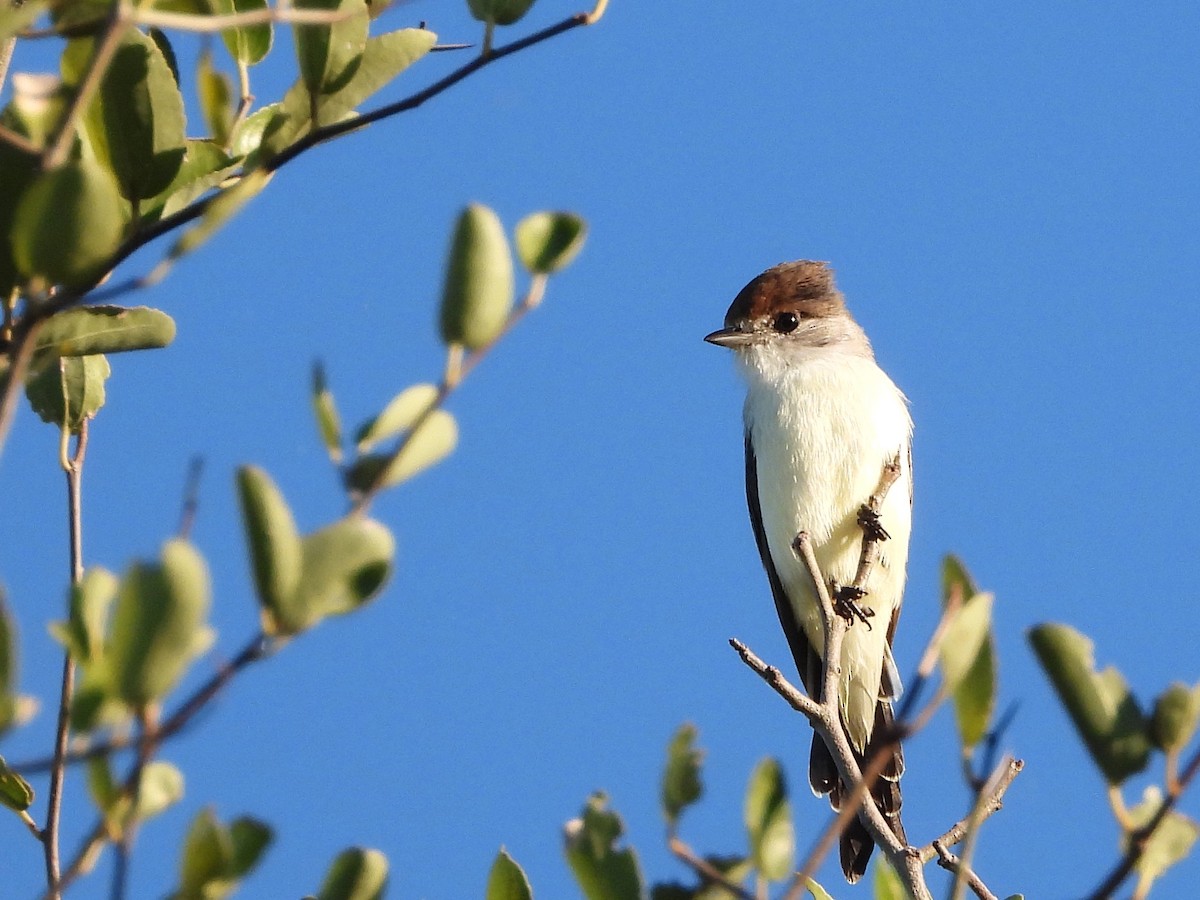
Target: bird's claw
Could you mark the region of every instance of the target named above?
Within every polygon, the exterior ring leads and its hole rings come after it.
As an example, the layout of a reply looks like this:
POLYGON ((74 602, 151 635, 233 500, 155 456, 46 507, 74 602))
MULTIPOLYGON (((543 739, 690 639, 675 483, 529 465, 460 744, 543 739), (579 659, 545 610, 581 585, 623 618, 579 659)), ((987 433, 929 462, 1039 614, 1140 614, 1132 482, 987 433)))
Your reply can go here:
POLYGON ((875 615, 875 611, 869 607, 862 606, 859 602, 868 593, 864 590, 852 585, 834 587, 833 600, 834 611, 850 625, 856 620, 861 621, 870 631, 872 627, 869 619, 875 615))
POLYGON ((890 539, 890 535, 882 526, 880 514, 865 504, 860 509, 857 518, 857 523, 867 539, 875 541, 882 541, 890 539))

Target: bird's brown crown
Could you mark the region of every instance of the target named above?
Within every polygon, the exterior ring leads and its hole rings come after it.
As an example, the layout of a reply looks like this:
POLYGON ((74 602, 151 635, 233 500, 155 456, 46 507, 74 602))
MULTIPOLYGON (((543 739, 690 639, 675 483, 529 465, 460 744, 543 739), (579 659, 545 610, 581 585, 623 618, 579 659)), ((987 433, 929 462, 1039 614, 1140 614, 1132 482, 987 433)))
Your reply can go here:
POLYGON ((757 276, 742 289, 732 303, 725 317, 726 328, 740 322, 774 316, 781 312, 792 311, 804 318, 827 318, 845 313, 844 299, 835 286, 833 271, 825 261, 798 260, 777 265, 757 276))

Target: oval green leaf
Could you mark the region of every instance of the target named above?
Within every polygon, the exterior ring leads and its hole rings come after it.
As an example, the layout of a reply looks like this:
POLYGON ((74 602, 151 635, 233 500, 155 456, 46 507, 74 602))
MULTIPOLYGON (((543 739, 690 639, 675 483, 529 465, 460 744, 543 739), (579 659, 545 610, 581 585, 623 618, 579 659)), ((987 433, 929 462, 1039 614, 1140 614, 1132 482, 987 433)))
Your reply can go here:
POLYGON ((978 593, 963 604, 947 627, 942 641, 939 647, 944 683, 947 690, 954 691, 974 664, 990 630, 993 595, 988 593, 978 593))
POLYGON ((442 339, 448 344, 460 344, 472 350, 486 346, 498 337, 508 320, 514 299, 514 276, 510 249, 500 220, 489 207, 473 203, 461 213, 456 224, 448 259, 440 318, 442 339))
POLYGON ((395 551, 394 537, 385 526, 374 520, 356 517, 348 517, 305 537, 303 541, 303 559, 301 580, 287 611, 288 621, 297 631, 309 627, 324 616, 344 614, 353 611, 376 596, 391 575, 395 551))
POLYGON ((1190 742, 1200 719, 1200 685, 1190 687, 1180 682, 1175 682, 1168 687, 1155 703, 1151 721, 1151 734, 1156 747, 1167 752, 1179 751, 1190 742))
POLYGON ((580 216, 566 212, 540 212, 529 215, 519 223, 514 234, 517 252, 525 268, 533 274, 549 275, 561 270, 571 263, 581 251, 587 235, 587 224, 580 216))
POLYGON ((338 91, 322 98, 319 105, 318 124, 323 125, 338 121, 354 111, 362 103, 393 80, 402 72, 429 52, 436 42, 437 34, 426 29, 408 28, 371 38, 366 43, 359 67, 349 82, 338 91))
POLYGON ((367 452, 381 442, 396 436, 408 429, 437 401, 439 391, 435 385, 423 383, 408 387, 392 399, 383 411, 360 427, 355 437, 357 449, 361 452, 367 452))
POLYGON ((136 818, 142 821, 157 816, 181 800, 184 793, 184 777, 182 772, 170 762, 155 760, 146 764, 142 771, 135 812, 136 818))
POLYGON ((71 433, 77 433, 84 421, 93 417, 105 402, 105 382, 112 371, 104 355, 90 355, 51 359, 28 379, 25 386, 26 394, 31 406, 43 421, 56 426, 68 428, 71 433))
POLYGON ((139 563, 132 566, 123 579, 118 597, 106 656, 117 696, 135 708, 157 700, 173 689, 193 659, 211 644, 212 634, 206 623, 210 600, 208 569, 199 553, 187 542, 176 539, 164 545, 160 564, 139 563))
POLYGON ((294 8, 336 13, 339 21, 326 25, 296 25, 294 31, 296 51, 302 80, 312 98, 318 98, 322 95, 335 93, 347 85, 359 68, 367 42, 369 23, 368 12, 365 0, 297 0, 294 8))
POLYGON ((701 779, 701 766, 703 751, 696 747, 697 729, 691 723, 686 723, 678 729, 668 747, 667 762, 662 778, 661 791, 661 800, 665 818, 673 826, 685 808, 699 800, 703 793, 703 785, 701 779))
POLYGON ((609 809, 606 795, 598 792, 590 796, 580 817, 567 823, 565 827, 565 855, 583 895, 588 900, 621 900, 644 897, 644 886, 636 854, 632 848, 618 846, 624 830, 623 822, 617 813, 609 809))
POLYGON ((332 863, 317 896, 319 900, 376 900, 384 896, 388 878, 388 862, 386 856, 378 850, 361 848, 351 848, 340 853, 332 863))
POLYGON ((107 354, 166 347, 173 341, 176 331, 174 320, 161 310, 145 307, 127 307, 101 305, 77 307, 58 313, 45 321, 36 336, 35 353, 43 357, 68 357, 107 354))
POLYGON ((40 277, 50 284, 83 285, 99 276, 120 243, 124 222, 117 185, 106 171, 88 160, 76 160, 41 175, 24 192, 17 205, 12 224, 12 253, 18 270, 28 277, 40 277))
POLYGON ((26 811, 32 803, 34 798, 34 791, 27 781, 18 773, 10 769, 4 759, 0 756, 0 804, 15 811, 26 811))
POLYGON ((485 896, 485 900, 533 900, 532 889, 525 873, 502 847, 495 859, 489 875, 485 896))
MULTIPOLYGON (((262 61, 271 49, 273 38, 273 30, 270 22, 260 24, 243 26, 222 31, 222 37, 229 52, 236 61, 245 65, 253 65, 262 61)), ((267 9, 268 5, 266 0, 216 0, 215 5, 218 12, 228 14, 236 12, 241 13, 267 9)))
POLYGON ((341 424, 334 396, 328 385, 323 365, 319 361, 313 366, 311 401, 321 439, 331 460, 335 466, 341 464, 343 456, 341 424))
POLYGON ((768 880, 775 881, 788 877, 794 865, 795 845, 794 831, 783 771, 777 759, 767 758, 762 760, 751 775, 746 794, 744 814, 750 845, 750 856, 756 869, 768 880))
POLYGON ((478 20, 486 23, 490 22, 499 25, 510 25, 519 21, 528 11, 536 0, 468 0, 468 5, 473 16, 478 20))
POLYGON ((292 601, 300 581, 303 555, 301 540, 290 509, 281 493, 265 471, 253 466, 242 466, 237 473, 238 492, 257 596, 263 611, 264 629, 268 634, 292 634, 297 630, 292 619, 292 601))
POLYGON ((224 879, 233 863, 234 847, 229 833, 210 808, 204 808, 193 820, 184 842, 180 871, 180 894, 184 897, 205 897, 204 887, 211 882, 224 879))
POLYGON ((274 834, 270 826, 252 817, 240 817, 231 823, 229 830, 234 852, 230 873, 235 878, 242 878, 255 867, 272 842, 274 834))

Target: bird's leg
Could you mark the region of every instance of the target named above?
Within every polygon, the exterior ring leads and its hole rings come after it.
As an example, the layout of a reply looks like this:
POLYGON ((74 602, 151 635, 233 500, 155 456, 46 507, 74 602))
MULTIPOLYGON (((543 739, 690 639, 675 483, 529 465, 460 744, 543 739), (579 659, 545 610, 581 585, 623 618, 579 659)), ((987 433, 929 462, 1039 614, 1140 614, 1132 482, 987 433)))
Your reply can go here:
POLYGON ((846 621, 848 626, 853 624, 856 619, 864 624, 870 631, 872 626, 869 620, 875 615, 875 611, 869 607, 862 606, 859 601, 867 595, 867 591, 854 585, 839 585, 835 580, 830 582, 830 592, 835 612, 846 621))
POLYGON ((865 504, 860 507, 857 518, 857 524, 862 529, 865 539, 871 541, 882 541, 890 539, 890 534, 883 528, 880 513, 869 505, 865 504))

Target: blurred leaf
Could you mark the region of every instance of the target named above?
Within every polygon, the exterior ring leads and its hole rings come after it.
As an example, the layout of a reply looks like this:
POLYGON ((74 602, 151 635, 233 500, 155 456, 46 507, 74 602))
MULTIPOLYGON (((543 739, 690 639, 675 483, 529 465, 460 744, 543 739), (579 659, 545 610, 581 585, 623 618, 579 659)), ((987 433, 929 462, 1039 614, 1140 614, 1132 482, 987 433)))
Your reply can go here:
POLYGON ((367 42, 369 22, 365 0, 296 0, 295 9, 334 11, 344 17, 330 25, 296 25, 294 29, 295 44, 302 81, 312 97, 334 93, 345 87, 358 70, 367 42))
POLYGON ((258 149, 262 142, 265 131, 272 121, 283 114, 280 103, 274 103, 260 108, 236 124, 233 132, 230 150, 235 157, 248 157, 258 149))
POLYGON ((587 223, 578 215, 566 212, 538 212, 528 216, 518 224, 515 233, 516 248, 523 265, 533 274, 552 274, 564 268, 574 260, 582 248, 587 234, 587 223))
POLYGON ((691 723, 686 723, 677 730, 668 747, 667 764, 663 775, 661 789, 661 800, 665 817, 670 825, 674 826, 683 810, 700 799, 703 793, 703 785, 701 779, 701 765, 704 752, 696 747, 697 729, 691 723))
POLYGON ((153 224, 180 211, 209 191, 236 176, 241 167, 225 151, 221 146, 210 140, 188 139, 185 145, 185 153, 182 165, 171 183, 159 194, 143 203, 141 209, 141 219, 144 224, 153 224))
POLYGON ((1150 744, 1146 719, 1119 671, 1112 666, 1097 674, 1094 669, 1093 642, 1068 626, 1057 624, 1040 624, 1029 631, 1029 640, 1039 660, 1094 760, 1110 785, 1119 784, 1132 774, 1142 771, 1149 760, 1150 744))
POLYGON ((178 238, 168 253, 166 260, 158 266, 147 280, 153 284, 161 279, 174 261, 199 247, 252 199, 265 188, 271 178, 271 174, 261 169, 254 169, 232 185, 221 190, 207 206, 198 223, 178 238))
POLYGON ((968 598, 948 625, 939 649, 945 685, 948 690, 954 691, 974 664, 990 630, 993 595, 988 593, 980 593, 968 598))
POLYGON ((0 756, 0 804, 15 811, 26 811, 32 803, 34 798, 34 791, 27 781, 19 774, 9 768, 4 758, 0 756))
POLYGON ((312 404, 321 438, 332 463, 336 466, 341 464, 343 457, 341 424, 334 396, 327 383, 323 365, 319 361, 313 366, 312 387, 312 404))
POLYGON ((457 444, 457 425, 452 415, 444 410, 436 410, 427 417, 393 461, 389 455, 367 455, 360 457, 346 474, 347 488, 360 492, 368 490, 383 468, 388 467, 380 487, 390 487, 402 483, 439 462, 451 453, 457 444))
MULTIPOLYGON (((140 200, 152 198, 171 183, 183 161, 186 135, 183 98, 165 56, 154 40, 137 29, 127 29, 85 117, 89 137, 99 159, 110 166, 126 199, 140 200)), ((69 83, 79 83, 75 71, 68 71, 63 74, 69 83)), ((90 57, 92 38, 79 39, 90 57)))
POLYGON ((881 853, 876 859, 874 865, 874 900, 910 900, 910 896, 897 874, 881 853))
MULTIPOLYGON (((1185 815, 1173 811, 1168 813, 1155 829, 1135 867, 1138 877, 1139 889, 1134 896, 1144 897, 1152 884, 1170 868, 1187 857, 1200 834, 1200 826, 1185 815)), ((1142 803, 1130 810, 1131 823, 1136 830, 1148 826, 1162 803, 1162 793, 1156 786, 1150 786, 1145 789, 1142 803)), ((1127 833, 1122 839, 1121 853, 1129 852, 1129 837, 1127 833)))
POLYGON ((235 114, 232 83, 228 76, 213 67, 211 51, 205 49, 201 54, 197 63, 196 86, 200 104, 208 131, 215 143, 222 146, 227 143, 235 114))
POLYGON ((18 684, 19 638, 17 626, 8 607, 3 589, 0 587, 0 734, 14 727, 20 727, 36 713, 38 704, 35 698, 21 696, 16 693, 18 684))
POLYGON ((117 578, 110 572, 100 567, 90 567, 84 574, 81 580, 70 587, 69 614, 68 621, 51 623, 50 631, 70 652, 75 661, 84 664, 99 659, 102 653, 109 610, 116 596, 119 585, 117 578))
POLYGON ((334 859, 318 894, 318 900, 376 900, 384 895, 388 877, 388 861, 384 854, 375 849, 354 848, 343 851, 334 859))
MULTIPOLYGON (((953 695, 957 723, 962 744, 965 750, 974 747, 988 731, 995 706, 997 681, 995 641, 989 625, 973 659, 964 671, 958 673, 953 695)), ((942 573, 943 588, 942 599, 943 610, 949 605, 952 595, 957 596, 959 602, 965 604, 981 593, 961 560, 952 554, 943 558, 942 573)), ((967 655, 961 647, 951 651, 960 664, 967 655)), ((943 642, 943 647, 951 643, 951 636, 947 635, 943 642)), ((959 627, 970 627, 969 620, 959 627)))
POLYGON ((423 383, 406 388, 391 400, 381 413, 370 420, 360 427, 355 437, 357 448, 360 452, 368 451, 381 442, 394 437, 411 427, 438 399, 438 390, 435 385, 423 383))
POLYGON ((305 626, 293 621, 294 610, 292 605, 301 577, 303 547, 291 511, 281 493, 265 471, 253 466, 242 466, 237 473, 238 493, 257 595, 263 611, 264 631, 269 634, 293 634, 305 626))
MULTIPOLYGON (((811 897, 815 900, 834 900, 831 896, 820 884, 810 877, 806 881, 805 887, 811 897)), ((886 896, 878 893, 878 874, 875 900, 885 900, 886 896)))
POLYGON ((532 890, 525 873, 502 847, 496 857, 490 872, 484 900, 532 900, 532 890))
POLYGON ((104 816, 105 820, 118 826, 116 808, 121 799, 121 790, 112 773, 110 759, 106 757, 95 757, 86 761, 86 780, 89 794, 97 808, 104 816))
POLYGON ((618 849, 617 843, 624 830, 620 817, 607 808, 607 796, 598 792, 590 796, 580 818, 569 821, 565 828, 565 855, 586 900, 636 900, 643 896, 643 883, 636 855, 632 848, 618 849))
POLYGON ((473 16, 480 21, 504 26, 513 24, 523 17, 536 0, 468 0, 468 5, 473 16))
POLYGON ((191 662, 211 644, 212 634, 206 623, 210 600, 209 576, 204 561, 194 548, 185 541, 175 538, 164 545, 160 564, 136 563, 128 570, 122 582, 115 609, 110 639, 106 654, 117 696, 130 705, 136 707, 158 700, 173 688, 191 662))
POLYGON ((184 777, 181 771, 171 763, 160 760, 152 760, 146 764, 142 771, 135 814, 138 821, 144 821, 160 814, 183 798, 184 790, 184 777))
POLYGON ((41 14, 45 12, 48 6, 48 0, 27 0, 20 6, 9 4, 0 5, 0 43, 31 26, 41 14))
POLYGON ((232 821, 229 831, 234 853, 229 873, 236 878, 241 879, 256 866, 272 842, 274 835, 273 830, 265 823, 251 817, 244 816, 232 821))
POLYGON ((83 421, 94 417, 105 401, 105 382, 112 372, 104 355, 90 355, 51 359, 38 371, 32 374, 24 387, 31 406, 43 421, 61 427, 66 427, 73 433, 78 433, 83 421))
POLYGON ((21 196, 13 217, 12 232, 12 254, 18 270, 27 276, 40 276, 50 284, 83 285, 99 276, 120 243, 124 222, 117 187, 111 176, 94 163, 86 160, 75 160, 38 176, 21 196))
POLYGON ((303 541, 303 559, 301 579, 291 606, 293 626, 308 627, 324 616, 345 614, 356 609, 374 597, 390 577, 395 553, 395 543, 390 531, 378 521, 355 516, 342 519, 305 537, 303 541))
MULTIPOLYGON (((273 34, 272 24, 266 23, 222 30, 222 37, 228 50, 235 61, 248 65, 257 64, 268 54, 272 46, 273 34)), ((251 12, 269 7, 266 0, 214 0, 215 11, 222 14, 251 12)))
MULTIPOLYGON (((171 73, 177 88, 180 84, 180 75, 177 58, 165 31, 152 26, 148 31, 148 35, 163 56, 171 73)), ((172 0, 160 0, 158 7, 162 8, 169 4, 172 0)), ((188 0, 173 0, 181 5, 185 4, 188 0)), ((208 10, 204 9, 200 14, 207 14, 208 10)))
MULTIPOLYGON (((10 104, 5 108, 0 118, 7 127, 30 140, 40 150, 44 150, 48 142, 55 136, 60 122, 72 99, 72 92, 56 74, 48 73, 13 72, 12 77, 12 96, 10 104)), ((14 158, 19 158, 24 154, 12 147, 14 158)))
MULTIPOLYGON (((18 272, 13 253, 13 240, 12 227, 19 201, 26 189, 34 180, 38 172, 38 158, 21 151, 0 140, 0 297, 8 297, 18 281, 18 272)), ((28 137, 27 128, 19 122, 11 104, 0 112, 0 123, 28 137)), ((7 8, 4 4, 0 4, 0 17, 7 8)))
POLYGON ((750 855, 756 869, 768 880, 775 881, 788 877, 794 865, 795 841, 784 775, 778 761, 772 758, 766 758, 760 762, 751 775, 746 794, 744 816, 750 842, 750 855))
POLYGON ((147 307, 124 307, 109 305, 75 307, 58 313, 46 320, 36 336, 35 353, 39 358, 88 356, 166 347, 174 340, 176 330, 174 320, 162 311, 147 307))
POLYGON ((514 299, 514 277, 510 250, 500 220, 489 207, 473 203, 460 214, 455 228, 448 259, 440 318, 442 340, 449 344, 461 344, 471 350, 482 348, 499 336, 508 320, 514 299))
POLYGON ((700 889, 688 887, 678 883, 657 883, 651 886, 650 900, 696 900, 700 889))
POLYGON ((1151 720, 1151 737, 1159 749, 1169 752, 1180 750, 1190 742, 1200 719, 1200 683, 1192 688, 1180 682, 1173 682, 1156 701, 1151 720))
POLYGON ((181 864, 179 898, 221 897, 225 894, 214 892, 211 888, 225 881, 233 863, 234 855, 233 843, 228 830, 219 822, 211 808, 204 808, 194 818, 185 839, 181 864))
MULTIPOLYGON (((426 29, 409 28, 387 33, 367 40, 358 68, 345 86, 333 93, 319 98, 317 125, 326 125, 339 121, 357 109, 362 103, 397 77, 402 72, 429 52, 436 42, 437 34, 426 29)), ((306 108, 311 111, 311 97, 306 108)))
POLYGON ((942 571, 943 603, 943 608, 948 604, 952 592, 957 591, 960 595, 960 601, 963 602, 981 592, 961 559, 952 554, 947 554, 943 559, 942 571))

